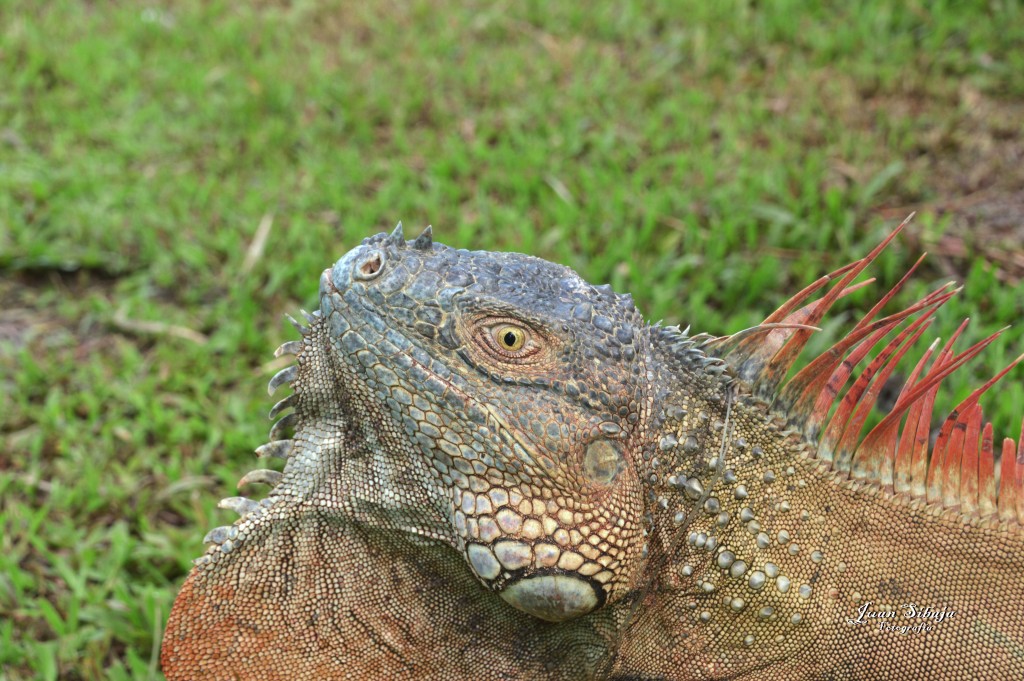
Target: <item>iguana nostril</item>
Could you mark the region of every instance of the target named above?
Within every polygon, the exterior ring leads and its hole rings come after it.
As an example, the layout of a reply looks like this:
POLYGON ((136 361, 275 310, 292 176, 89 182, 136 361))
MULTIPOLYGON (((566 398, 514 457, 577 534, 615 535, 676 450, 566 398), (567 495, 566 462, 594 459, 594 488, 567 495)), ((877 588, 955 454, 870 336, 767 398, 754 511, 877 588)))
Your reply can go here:
POLYGON ((366 275, 371 275, 375 274, 379 271, 381 264, 379 257, 376 256, 363 263, 361 267, 361 272, 366 275))
POLYGON ((375 250, 367 254, 359 263, 354 270, 355 277, 364 280, 372 279, 379 275, 383 267, 384 258, 382 253, 375 250))

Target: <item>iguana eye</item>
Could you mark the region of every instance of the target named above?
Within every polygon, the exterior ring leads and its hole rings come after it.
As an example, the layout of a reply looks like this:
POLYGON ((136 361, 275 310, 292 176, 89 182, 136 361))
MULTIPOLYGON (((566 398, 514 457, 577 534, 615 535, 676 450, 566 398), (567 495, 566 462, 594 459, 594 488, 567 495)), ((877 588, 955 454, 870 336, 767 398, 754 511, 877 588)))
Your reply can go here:
POLYGON ((496 327, 494 334, 495 339, 501 348, 509 352, 517 352, 522 348, 526 340, 526 334, 525 330, 519 327, 508 325, 496 327))
POLYGON ((485 355, 480 358, 482 361, 495 360, 501 363, 519 365, 535 363, 548 345, 548 341, 542 333, 527 326, 516 319, 504 317, 483 317, 472 322, 472 336, 477 347, 485 351, 485 355))

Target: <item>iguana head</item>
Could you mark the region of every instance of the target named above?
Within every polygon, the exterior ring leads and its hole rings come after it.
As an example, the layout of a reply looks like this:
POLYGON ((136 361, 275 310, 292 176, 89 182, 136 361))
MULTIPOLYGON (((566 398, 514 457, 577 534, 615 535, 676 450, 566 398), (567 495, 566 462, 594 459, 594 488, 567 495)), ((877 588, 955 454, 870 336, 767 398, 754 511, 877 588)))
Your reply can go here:
MULTIPOLYGON (((403 440, 403 450, 426 463, 433 506, 446 511, 451 541, 480 580, 512 605, 545 620, 558 621, 582 615, 620 596, 634 582, 644 551, 644 499, 634 463, 644 446, 651 399, 645 392, 646 337, 643 323, 630 298, 584 282, 570 269, 525 255, 469 252, 432 243, 430 230, 408 243, 399 229, 369 238, 322 274, 320 289, 321 308, 334 357, 362 394, 371 394, 390 410, 390 424, 366 430, 387 435, 367 447, 387 448, 386 438, 403 440)), ((384 466, 393 452, 377 451, 384 466)))

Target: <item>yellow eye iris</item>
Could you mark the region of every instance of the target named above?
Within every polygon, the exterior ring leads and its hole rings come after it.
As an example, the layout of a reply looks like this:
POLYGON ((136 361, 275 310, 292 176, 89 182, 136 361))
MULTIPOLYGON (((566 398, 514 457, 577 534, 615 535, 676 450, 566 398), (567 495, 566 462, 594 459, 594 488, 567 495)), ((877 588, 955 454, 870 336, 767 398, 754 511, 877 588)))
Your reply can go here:
POLYGON ((544 331, 516 318, 496 315, 482 315, 474 319, 470 319, 468 323, 469 339, 473 340, 468 348, 479 363, 493 370, 534 365, 549 358, 551 339, 544 331))
POLYGON ((526 337, 525 331, 521 328, 513 326, 506 325, 497 328, 494 333, 494 337, 500 348, 509 352, 515 352, 521 349, 525 343, 526 337))

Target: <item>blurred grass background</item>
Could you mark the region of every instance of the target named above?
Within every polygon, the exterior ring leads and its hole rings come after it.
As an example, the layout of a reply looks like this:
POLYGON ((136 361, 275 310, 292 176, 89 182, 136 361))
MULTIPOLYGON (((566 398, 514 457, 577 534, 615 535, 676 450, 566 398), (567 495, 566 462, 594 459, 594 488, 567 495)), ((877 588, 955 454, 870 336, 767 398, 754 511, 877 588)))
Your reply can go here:
MULTIPOLYGON (((647 316, 720 334, 754 324, 813 278, 863 254, 912 209, 919 217, 872 271, 887 286, 925 249, 932 256, 901 302, 953 277, 968 287, 941 315, 934 333, 947 336, 963 316, 974 317, 968 341, 1021 318, 1024 302, 1024 8, 1016 1, 710 2, 294 2, 5 0, 0 12, 0 678, 11 679, 158 679, 158 642, 174 596, 207 529, 229 519, 213 506, 254 463, 250 452, 264 440, 271 350, 294 335, 281 314, 315 306, 318 274, 362 238, 402 220, 409 234, 432 222, 437 240, 459 247, 524 251, 574 267, 590 280, 632 293, 647 316)), ((944 406, 1024 349, 1021 329, 1013 328, 947 390, 944 406)), ((1019 369, 984 404, 1003 433, 1019 428, 1024 392, 1019 369)), ((865 309, 876 288, 841 307, 865 309)), ((850 320, 841 310, 822 338, 850 320)))

